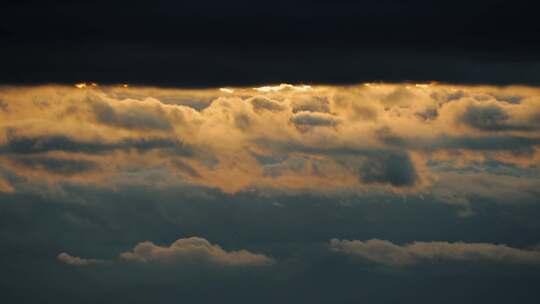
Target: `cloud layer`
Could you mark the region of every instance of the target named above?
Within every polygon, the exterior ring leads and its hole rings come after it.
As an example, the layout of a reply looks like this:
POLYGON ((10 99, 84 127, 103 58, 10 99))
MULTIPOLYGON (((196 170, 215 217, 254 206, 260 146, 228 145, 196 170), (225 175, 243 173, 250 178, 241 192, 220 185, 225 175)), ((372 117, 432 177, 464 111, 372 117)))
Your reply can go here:
POLYGON ((114 86, 88 86, 79 88, 66 86, 0 87, 0 101, 0 191, 15 192, 23 186, 19 181, 56 184, 69 183, 89 184, 100 187, 114 187, 127 184, 160 187, 188 185, 216 188, 231 193, 256 189, 276 193, 342 193, 361 194, 379 192, 424 196, 433 194, 451 203, 468 204, 472 197, 481 194, 504 201, 509 192, 518 189, 523 200, 531 199, 537 192, 540 157, 540 90, 532 87, 475 87, 434 84, 366 84, 342 87, 281 85, 261 87, 193 90, 114 86), (463 181, 473 186, 463 188, 463 181))
POLYGON ((357 240, 346 240, 332 239, 329 245, 332 250, 368 260, 374 262, 394 266, 399 266, 430 262, 465 261, 470 261, 474 262, 481 261, 500 263, 531 264, 537 265, 540 264, 540 251, 536 250, 526 250, 514 248, 504 245, 500 245, 485 243, 467 243, 459 242, 453 243, 433 241, 435 242, 415 242, 403 245, 397 245, 391 242, 383 240, 375 239, 365 241, 357 240))

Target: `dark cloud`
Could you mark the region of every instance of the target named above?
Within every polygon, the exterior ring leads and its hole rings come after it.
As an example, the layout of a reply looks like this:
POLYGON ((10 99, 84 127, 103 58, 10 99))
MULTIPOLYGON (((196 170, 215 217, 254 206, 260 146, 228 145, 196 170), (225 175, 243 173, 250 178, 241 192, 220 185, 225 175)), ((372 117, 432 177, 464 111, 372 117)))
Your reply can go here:
POLYGON ((93 171, 99 169, 99 165, 96 163, 91 161, 79 159, 71 159, 47 157, 18 157, 12 159, 12 162, 18 165, 35 170, 44 170, 56 174, 65 175, 67 176, 82 173, 93 171))
POLYGON ((520 125, 510 122, 510 116, 502 107, 495 105, 489 105, 485 106, 469 106, 460 118, 460 121, 474 128, 485 131, 529 131, 534 130, 534 126, 524 124, 520 125))
POLYGON ((175 160, 173 160, 172 163, 176 169, 180 170, 179 171, 188 175, 191 177, 196 178, 200 177, 200 175, 198 171, 193 167, 184 161, 177 159, 175 160))
POLYGON ((305 126, 309 127, 322 126, 326 126, 331 127, 335 126, 340 123, 340 118, 336 116, 328 114, 322 113, 315 113, 305 111, 307 112, 299 112, 295 114, 291 117, 291 122, 295 124, 296 126, 300 127, 305 126))
POLYGON ((358 170, 361 181, 368 184, 373 183, 389 184, 396 187, 413 186, 418 182, 419 178, 414 165, 408 154, 402 153, 383 152, 379 154, 369 157, 363 165, 358 170))
POLYGON ((55 135, 31 137, 17 136, 12 132, 8 132, 8 142, 4 145, 0 147, 0 153, 33 154, 54 151, 76 152, 92 154, 93 153, 102 153, 115 150, 128 150, 133 149, 142 152, 155 149, 165 149, 170 150, 180 155, 190 156, 193 155, 193 148, 177 139, 159 138, 142 138, 132 139, 128 138, 115 142, 110 143, 97 141, 79 141, 63 135, 55 135))

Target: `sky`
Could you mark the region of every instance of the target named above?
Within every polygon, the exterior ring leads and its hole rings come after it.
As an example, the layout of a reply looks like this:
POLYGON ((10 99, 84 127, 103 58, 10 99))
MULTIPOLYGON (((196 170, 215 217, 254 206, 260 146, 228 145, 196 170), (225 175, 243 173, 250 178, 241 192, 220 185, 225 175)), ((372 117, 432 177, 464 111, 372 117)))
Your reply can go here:
POLYGON ((59 0, 55 1, 5 0, 0 6, 0 82, 8 84, 26 83, 31 84, 62 83, 67 84, 84 81, 114 84, 125 82, 147 85, 182 87, 211 87, 292 83, 331 84, 354 84, 372 81, 396 82, 437 80, 443 82, 467 84, 523 84, 538 85, 540 81, 540 48, 536 1, 522 0, 429 1, 425 0, 372 0, 364 1, 342 0, 255 1, 249 0, 216 1, 210 0, 186 1, 102 1, 59 0))
POLYGON ((366 83, 348 86, 279 84, 274 86, 189 89, 79 83, 74 85, 4 86, 0 88, 0 186, 1 291, 6 303, 72 302, 93 303, 99 302, 136 303, 148 302, 305 303, 422 303, 427 302, 500 303, 507 302, 536 303, 539 295, 535 287, 540 281, 540 205, 540 88, 528 86, 472 86, 431 83, 366 83))
POLYGON ((346 1, 113 1, 21 1, 3 1, 0 5, 0 303, 8 303, 386 303, 538 303, 540 296, 540 103, 540 27, 533 1, 346 1))

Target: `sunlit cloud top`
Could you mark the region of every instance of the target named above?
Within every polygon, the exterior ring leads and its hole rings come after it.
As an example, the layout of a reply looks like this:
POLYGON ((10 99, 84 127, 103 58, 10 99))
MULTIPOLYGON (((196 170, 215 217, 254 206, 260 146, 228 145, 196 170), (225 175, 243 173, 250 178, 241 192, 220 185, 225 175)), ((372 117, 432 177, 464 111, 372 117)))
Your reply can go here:
POLYGON ((432 83, 400 84, 369 83, 343 87, 282 84, 278 86, 192 90, 126 86, 101 86, 91 83, 79 83, 73 86, 4 87, 0 89, 0 191, 15 192, 23 187, 21 180, 52 183, 91 183, 100 187, 113 187, 120 184, 139 184, 156 186, 187 185, 217 188, 230 193, 251 190, 271 192, 378 193, 425 196, 434 195, 450 203, 467 204, 469 193, 480 194, 503 200, 510 194, 509 189, 517 189, 513 196, 531 196, 539 184, 540 108, 540 89, 532 87, 508 87, 456 86, 432 83))

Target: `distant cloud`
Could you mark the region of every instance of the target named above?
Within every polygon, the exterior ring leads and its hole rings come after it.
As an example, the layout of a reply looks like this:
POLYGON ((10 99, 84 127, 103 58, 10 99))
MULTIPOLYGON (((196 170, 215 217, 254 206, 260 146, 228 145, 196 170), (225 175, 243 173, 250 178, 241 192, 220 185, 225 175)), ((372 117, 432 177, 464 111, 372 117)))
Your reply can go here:
POLYGON ((168 119, 165 112, 158 104, 154 105, 149 105, 141 106, 136 104, 139 102, 133 102, 132 106, 126 106, 122 108, 115 108, 108 104, 103 102, 97 102, 93 104, 93 110, 96 116, 96 119, 101 123, 128 129, 143 130, 153 130, 168 131, 172 129, 172 124, 168 119))
POLYGON ((97 259, 88 259, 82 258, 75 256, 73 256, 65 252, 61 252, 57 257, 59 261, 68 265, 75 266, 88 266, 100 264, 104 263, 105 261, 97 259))
MULTIPOLYGON (((376 84, 341 86, 314 86, 283 84, 255 88, 187 89, 109 86, 103 85, 78 89, 72 86, 0 87, 0 165, 30 183, 49 182, 87 183, 91 179, 96 186, 113 187, 120 184, 175 186, 180 183, 214 188, 231 193, 253 189, 271 189, 287 192, 301 191, 305 193, 344 192, 355 194, 373 191, 428 194, 444 177, 437 164, 441 158, 446 160, 446 170, 463 176, 468 167, 480 168, 492 161, 504 162, 524 171, 540 162, 540 89, 532 87, 498 87, 431 84, 376 84)), ((500 184, 501 177, 488 170, 475 170, 490 184, 500 184)), ((2 189, 18 192, 17 182, 2 182, 2 189)), ((521 178, 532 183, 537 176, 529 174, 521 178)), ((458 194, 458 187, 446 191, 458 194)))
POLYGON ((298 126, 333 126, 337 125, 341 120, 336 116, 324 113, 301 112, 294 114, 291 118, 291 122, 298 126))
POLYGON ((506 245, 500 245, 485 243, 468 243, 458 242, 454 243, 442 242, 418 242, 402 245, 397 245, 391 242, 377 239, 373 239, 365 241, 357 240, 346 240, 332 239, 329 243, 331 250, 358 257, 374 262, 394 266, 399 266, 415 264, 427 262, 446 261, 485 261, 499 263, 528 264, 540 264, 540 251, 536 250, 527 250, 510 247, 506 245))
POLYGON ((366 183, 388 183, 396 187, 407 186, 413 186, 419 179, 419 178, 414 165, 410 158, 407 154, 399 153, 381 153, 369 158, 359 169, 360 179, 366 183))
POLYGON ((273 264, 274 260, 266 255, 253 253, 246 250, 232 251, 227 251, 223 249, 218 245, 209 243, 206 239, 198 237, 181 238, 174 242, 169 246, 160 246, 148 241, 142 242, 136 245, 132 251, 121 254, 121 258, 128 261, 147 262, 176 263, 190 263, 194 264, 207 263, 228 266, 260 266, 273 264))
POLYGON ((249 100, 250 102, 253 106, 254 110, 267 110, 273 112, 279 112, 285 110, 285 106, 276 101, 267 98, 263 96, 258 96, 254 97, 249 100))

